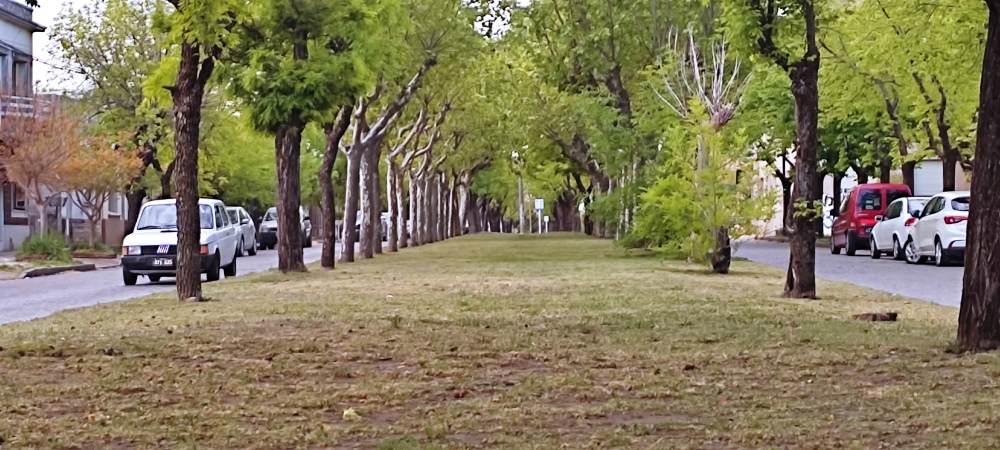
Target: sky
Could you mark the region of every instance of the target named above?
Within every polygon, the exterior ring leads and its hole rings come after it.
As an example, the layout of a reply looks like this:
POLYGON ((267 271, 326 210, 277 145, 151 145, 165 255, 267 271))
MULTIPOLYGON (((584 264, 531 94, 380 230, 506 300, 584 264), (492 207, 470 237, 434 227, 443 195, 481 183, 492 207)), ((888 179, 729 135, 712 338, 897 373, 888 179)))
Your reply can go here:
MULTIPOLYGON (((34 34, 33 41, 33 50, 35 60, 33 64, 33 77, 38 86, 40 91, 56 91, 73 90, 80 86, 80 82, 75 80, 64 80, 68 74, 59 68, 49 51, 50 47, 48 36, 48 31, 34 34)), ((74 0, 39 0, 40 6, 34 9, 33 20, 42 26, 49 27, 53 24, 58 13, 66 6, 72 6, 74 0)), ((79 4, 81 0, 75 0, 79 4)))

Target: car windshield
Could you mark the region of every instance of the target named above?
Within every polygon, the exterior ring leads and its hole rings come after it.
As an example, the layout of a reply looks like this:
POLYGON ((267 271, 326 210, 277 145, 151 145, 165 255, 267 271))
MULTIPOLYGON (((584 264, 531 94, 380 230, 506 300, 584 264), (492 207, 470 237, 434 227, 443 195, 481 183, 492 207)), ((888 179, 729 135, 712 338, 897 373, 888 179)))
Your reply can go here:
POLYGON ((952 209, 958 211, 969 212, 969 205, 970 197, 960 197, 952 200, 952 209))
MULTIPOLYGON (((177 223, 176 204, 159 204, 145 207, 142 211, 136 225, 136 230, 165 229, 177 229, 177 223)), ((199 205, 200 227, 203 229, 210 229, 214 227, 212 208, 207 205, 199 205)))
POLYGON ((910 199, 908 206, 908 211, 911 216, 917 214, 922 211, 927 202, 927 199, 910 199))
POLYGON ((263 221, 276 221, 277 219, 276 209, 268 209, 263 218, 263 221))
POLYGON ((882 199, 881 192, 877 190, 862 190, 858 196, 858 206, 861 210, 870 211, 877 211, 882 209, 882 199))
POLYGON ((230 222, 234 224, 238 224, 240 223, 238 210, 234 209, 227 209, 227 214, 229 215, 230 221, 230 222))

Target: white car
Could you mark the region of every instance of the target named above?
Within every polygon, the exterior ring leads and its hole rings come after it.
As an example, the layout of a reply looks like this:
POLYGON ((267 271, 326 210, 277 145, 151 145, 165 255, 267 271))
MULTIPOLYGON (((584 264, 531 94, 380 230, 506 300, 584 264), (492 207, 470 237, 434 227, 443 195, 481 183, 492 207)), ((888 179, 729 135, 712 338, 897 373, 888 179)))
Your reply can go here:
MULTIPOLYGON (((171 199, 152 201, 144 204, 140 210, 134 231, 123 240, 122 272, 125 285, 135 285, 139 276, 147 276, 151 282, 157 282, 163 277, 176 277, 177 219, 176 200, 171 199)), ((220 277, 220 267, 224 272, 226 277, 236 276, 236 256, 240 231, 231 223, 223 202, 211 199, 200 199, 198 204, 201 229, 200 244, 201 264, 201 272, 207 274, 207 281, 217 281, 220 277)))
MULTIPOLYGON (((259 229, 259 249, 273 249, 277 244, 278 238, 277 211, 276 207, 271 207, 265 213, 259 229)), ((307 248, 312 246, 311 231, 312 233, 311 221, 308 209, 300 206, 299 214, 300 216, 300 225, 302 236, 302 247, 307 248)))
POLYGON ((256 229, 248 212, 243 207, 227 207, 226 210, 229 215, 230 222, 240 229, 241 233, 237 249, 237 255, 242 256, 247 252, 251 257, 257 254, 257 248, 256 229))
POLYGON ((883 253, 889 254, 896 260, 905 260, 905 254, 904 245, 908 240, 913 225, 917 222, 917 218, 930 197, 904 197, 895 200, 887 207, 883 215, 876 217, 877 222, 872 231, 870 241, 871 257, 878 260, 883 253))
POLYGON ((906 246, 906 259, 908 263, 917 264, 931 257, 937 266, 945 266, 954 261, 963 261, 965 252, 966 229, 970 204, 970 191, 954 191, 935 195, 927 202, 911 232, 911 237, 906 246))

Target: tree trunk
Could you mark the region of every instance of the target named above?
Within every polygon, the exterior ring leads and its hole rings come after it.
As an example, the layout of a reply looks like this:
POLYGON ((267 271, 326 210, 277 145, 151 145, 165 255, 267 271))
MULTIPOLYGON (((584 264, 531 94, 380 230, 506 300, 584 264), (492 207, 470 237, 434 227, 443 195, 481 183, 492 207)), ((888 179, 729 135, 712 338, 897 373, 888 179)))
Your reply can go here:
POLYGON ((412 214, 404 196, 403 183, 404 183, 403 172, 399 167, 396 167, 395 177, 396 183, 395 201, 398 207, 398 214, 394 227, 398 238, 399 248, 407 248, 409 239, 408 219, 412 219, 412 214))
POLYGON ((345 199, 343 229, 343 242, 341 258, 341 262, 355 262, 355 244, 359 237, 356 227, 358 218, 357 212, 360 204, 361 179, 360 175, 361 163, 364 152, 362 148, 352 148, 347 155, 347 176, 345 188, 345 199))
POLYGON ((721 226, 714 229, 715 241, 715 247, 710 259, 714 273, 721 274, 728 274, 731 266, 732 256, 731 240, 728 231, 728 227, 721 226))
POLYGON ((481 233, 483 230, 481 217, 478 205, 478 195, 470 190, 467 190, 466 203, 465 208, 470 234, 474 234, 481 233))
POLYGON ((99 216, 96 218, 92 217, 88 217, 90 231, 88 240, 88 244, 90 249, 95 249, 95 241, 97 230, 97 223, 100 219, 99 216))
POLYGON ((843 174, 834 174, 833 183, 832 209, 832 213, 838 212, 842 201, 842 190, 843 174))
POLYGON ((915 189, 915 170, 917 163, 913 161, 910 161, 901 163, 901 170, 903 178, 903 184, 907 185, 912 191, 915 189))
POLYGON ((943 191, 948 192, 956 190, 956 169, 960 156, 957 150, 952 149, 952 151, 945 151, 942 161, 943 191))
POLYGON ((388 207, 389 221, 387 233, 388 249, 391 252, 397 252, 399 247, 398 240, 399 235, 397 225, 400 214, 400 203, 398 200, 398 192, 399 190, 397 176, 399 169, 395 160, 391 158, 387 160, 386 183, 386 198, 388 207))
POLYGON ((176 159, 168 164, 166 169, 162 175, 161 173, 160 180, 161 192, 159 198, 162 199, 171 199, 173 193, 171 187, 174 173, 176 169, 176 159))
POLYGON ((1000 215, 1000 199, 994 194, 1000 187, 1000 0, 986 0, 990 11, 981 82, 979 110, 971 202, 975 207, 970 211, 967 235, 967 250, 957 338, 959 346, 972 351, 985 351, 1000 348, 1000 260, 997 256, 997 250, 1000 246, 1000 233, 996 232, 994 218, 1000 215))
POLYGON ((382 243, 382 222, 381 218, 382 212, 382 188, 379 162, 381 158, 381 146, 378 146, 371 158, 372 177, 371 182, 372 194, 370 198, 372 204, 370 209, 372 225, 371 231, 372 248, 375 255, 383 254, 382 243))
POLYGON ((204 88, 214 68, 214 59, 210 56, 202 63, 199 47, 185 40, 182 44, 177 79, 172 91, 174 109, 175 143, 175 162, 174 184, 176 200, 178 235, 176 283, 178 298, 183 301, 202 301, 201 281, 200 228, 198 177, 198 149, 204 88))
POLYGON ((372 212, 373 202, 372 198, 375 194, 372 189, 372 179, 375 175, 372 165, 370 148, 365 150, 367 150, 361 158, 361 167, 360 171, 361 183, 360 203, 361 209, 361 220, 359 246, 362 258, 366 259, 370 259, 374 257, 374 253, 371 228, 374 225, 372 221, 372 212))
POLYGON ((880 182, 885 183, 890 183, 891 179, 892 163, 893 163, 892 158, 886 157, 881 160, 879 166, 880 175, 879 176, 880 182))
POLYGON ((307 272, 303 257, 303 241, 300 211, 300 157, 301 135, 303 123, 296 117, 276 133, 275 141, 277 176, 276 200, 278 237, 277 247, 278 253, 278 269, 282 272, 307 272))
POLYGON ((803 59, 795 65, 790 74, 795 105, 795 114, 797 135, 796 146, 795 182, 792 195, 793 205, 789 212, 788 222, 792 225, 792 233, 790 237, 790 258, 784 295, 793 298, 816 298, 815 271, 816 235, 813 227, 816 217, 810 214, 794 214, 802 205, 806 211, 813 211, 821 186, 817 186, 818 110, 818 74, 820 57, 815 40, 815 12, 811 2, 806 2, 803 8, 807 24, 807 41, 809 49, 803 59))
POLYGON ((145 189, 141 188, 129 192, 126 194, 127 204, 127 216, 124 233, 124 236, 127 236, 133 232, 136 225, 138 215, 142 206, 142 202, 145 198, 147 194, 145 189))
POLYGON ((340 110, 336 122, 324 124, 324 132, 326 140, 326 145, 322 163, 318 175, 321 193, 321 197, 323 244, 321 259, 321 266, 328 269, 335 269, 336 251, 336 240, 337 232, 336 228, 335 193, 332 178, 332 174, 339 151, 339 145, 350 124, 352 109, 349 105, 340 110))
POLYGON ((411 176, 410 185, 410 209, 411 213, 410 236, 410 246, 415 247, 422 245, 423 232, 421 224, 423 220, 423 179, 419 176, 411 176))

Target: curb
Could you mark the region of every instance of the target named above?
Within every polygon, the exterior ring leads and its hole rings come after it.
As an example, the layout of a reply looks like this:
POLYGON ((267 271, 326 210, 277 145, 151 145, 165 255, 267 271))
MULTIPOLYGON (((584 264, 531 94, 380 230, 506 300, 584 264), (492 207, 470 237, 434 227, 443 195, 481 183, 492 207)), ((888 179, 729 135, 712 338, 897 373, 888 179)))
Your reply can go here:
MULTIPOLYGON (((759 240, 762 241, 778 243, 789 243, 789 238, 780 238, 771 236, 769 237, 760 238, 759 240)), ((816 242, 816 248, 826 248, 830 246, 829 238, 818 238, 816 242)))
POLYGON ((18 279, 31 278, 52 275, 70 271, 85 272, 97 270, 95 264, 77 264, 73 265, 48 267, 43 267, 30 269, 23 272, 17 277, 18 279))

